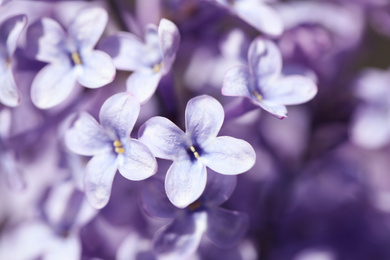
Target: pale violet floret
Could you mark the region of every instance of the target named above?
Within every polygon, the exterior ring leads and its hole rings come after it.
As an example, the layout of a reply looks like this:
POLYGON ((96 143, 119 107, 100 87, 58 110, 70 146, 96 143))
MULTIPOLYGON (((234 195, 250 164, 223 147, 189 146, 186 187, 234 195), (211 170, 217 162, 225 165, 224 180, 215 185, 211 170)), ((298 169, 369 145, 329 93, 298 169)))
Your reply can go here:
POLYGON ((15 82, 13 73, 12 62, 14 53, 16 49, 18 40, 27 22, 27 17, 24 15, 17 15, 8 18, 0 24, 0 30, 0 103, 10 107, 14 107, 20 104, 20 95, 15 82))
POLYGON ((94 47, 101 36, 106 26, 108 19, 108 14, 104 9, 97 7, 93 7, 80 10, 65 31, 60 24, 50 18, 43 18, 33 23, 27 30, 27 52, 37 60, 50 63, 39 71, 32 83, 31 90, 31 97, 34 104, 38 107, 44 109, 53 107, 64 101, 72 92, 77 82, 83 86, 89 88, 99 88, 113 81, 115 74, 115 67, 110 58, 107 54, 99 50, 94 50, 94 47))
POLYGON ((292 75, 286 76, 282 75, 282 58, 278 47, 271 41, 258 36, 251 44, 248 53, 248 58, 249 66, 237 66, 230 69, 226 72, 221 93, 226 96, 240 96, 248 98, 256 105, 261 107, 275 116, 281 119, 287 117, 287 110, 286 105, 292 105, 304 103, 312 99, 317 94, 317 87, 313 80, 305 76, 299 75, 292 75))
POLYGON ((121 175, 130 180, 137 181, 145 179, 154 174, 157 170, 157 163, 151 151, 142 143, 136 139, 130 138, 130 134, 137 119, 140 109, 140 105, 134 96, 128 93, 119 93, 107 99, 101 108, 99 116, 101 126, 89 113, 81 113, 71 129, 69 129, 65 136, 65 141, 68 148, 77 154, 89 156, 93 156, 86 166, 84 180, 84 190, 89 201, 96 208, 102 208, 108 203, 111 191, 112 182, 115 174, 118 168, 121 175))
POLYGON ((127 71, 134 71, 127 80, 127 91, 135 95, 142 104, 149 100, 156 90, 161 78, 169 72, 174 62, 180 41, 180 35, 178 29, 174 23, 166 19, 162 19, 158 27, 151 24, 148 25, 145 32, 145 40, 144 42, 133 34, 126 32, 120 32, 104 39, 99 47, 109 54, 112 58, 117 69, 127 71))
POLYGON ((205 189, 207 178, 206 166, 221 174, 234 175, 242 173, 250 169, 255 164, 255 153, 251 145, 243 140, 226 136, 216 137, 224 121, 224 111, 222 105, 215 99, 207 95, 203 95, 193 98, 188 102, 185 113, 185 118, 186 132, 184 132, 171 121, 163 117, 154 117, 148 120, 139 130, 139 139, 148 146, 156 157, 174 161, 167 172, 165 183, 165 187, 167 195, 171 202, 177 207, 184 208, 199 198, 205 189))
POLYGON ((389 144, 390 140, 390 90, 389 86, 390 78, 390 69, 384 70, 370 68, 363 71, 356 82, 355 94, 363 101, 357 108, 354 113, 350 130, 350 136, 352 141, 359 146, 370 149, 376 149, 381 148, 389 144))
POLYGON ((241 241, 247 230, 249 222, 248 216, 244 213, 225 209, 220 207, 231 195, 236 185, 236 176, 228 176, 210 172, 206 188, 204 192, 198 200, 183 209, 179 209, 173 206, 166 197, 162 181, 156 179, 148 181, 142 190, 140 198, 141 205, 146 214, 152 217, 167 219, 173 219, 171 223, 157 231, 154 237, 153 242, 154 253, 162 260, 175 259, 186 259, 195 254, 203 238, 207 237, 211 242, 219 247, 231 247, 241 241))
POLYGON ((243 20, 260 31, 268 35, 273 36, 278 36, 282 34, 283 30, 283 23, 281 18, 277 12, 271 7, 267 4, 265 0, 210 0, 216 2, 229 10, 243 20))

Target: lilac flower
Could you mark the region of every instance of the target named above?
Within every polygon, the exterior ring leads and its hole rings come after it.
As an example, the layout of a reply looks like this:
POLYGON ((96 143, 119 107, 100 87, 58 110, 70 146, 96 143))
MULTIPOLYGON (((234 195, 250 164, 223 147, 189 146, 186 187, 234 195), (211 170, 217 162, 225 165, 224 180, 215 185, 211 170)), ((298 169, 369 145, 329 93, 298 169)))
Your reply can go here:
POLYGON ((27 19, 25 15, 17 15, 10 17, 1 23, 0 28, 0 103, 1 103, 7 106, 13 107, 17 106, 20 102, 20 95, 16 86, 14 78, 12 64, 13 56, 17 46, 17 42, 27 22, 27 19))
POLYGON ((154 25, 147 26, 145 34, 145 44, 137 37, 130 33, 122 32, 104 39, 100 48, 112 56, 116 69, 128 71, 134 71, 127 81, 127 90, 138 98, 141 104, 146 103, 155 92, 161 78, 169 72, 173 64, 180 41, 180 36, 177 26, 167 19, 162 19, 159 24, 158 28, 154 25))
POLYGON ((169 201, 165 195, 162 183, 156 179, 147 183, 141 194, 141 205, 147 214, 153 217, 161 218, 174 219, 171 223, 161 229, 155 234, 154 241, 154 251, 160 259, 185 259, 195 253, 199 245, 204 234, 215 244, 220 247, 230 247, 238 243, 245 234, 248 223, 248 218, 246 214, 235 211, 225 210, 219 206, 229 198, 233 191, 236 184, 236 176, 227 176, 211 173, 204 194, 197 200, 184 209, 175 208, 169 201))
POLYGON ((278 118, 282 119, 287 117, 287 110, 285 105, 301 104, 310 100, 317 94, 317 87, 313 81, 306 77, 298 75, 285 76, 281 75, 282 63, 282 58, 279 50, 273 42, 260 37, 258 37, 251 43, 248 54, 249 68, 245 66, 239 66, 229 69, 225 76, 221 94, 228 96, 242 96, 250 99, 252 103, 263 108, 278 118))
POLYGON ((37 21, 30 26, 27 31, 27 52, 40 61, 48 62, 49 64, 39 71, 32 83, 31 90, 31 96, 32 100, 37 107, 44 109, 50 108, 59 104, 65 100, 71 93, 75 86, 76 82, 88 88, 99 88, 109 83, 114 79, 115 73, 115 68, 109 56, 105 53, 101 51, 92 49, 100 37, 107 23, 108 17, 107 13, 103 8, 94 7, 81 10, 70 24, 66 31, 55 21, 49 18, 43 18, 37 21))
POLYGON ((110 196, 113 179, 117 169, 125 178, 135 181, 146 179, 155 173, 157 169, 157 164, 155 159, 149 149, 143 144, 137 140, 130 138, 130 134, 133 128, 139 113, 140 107, 138 102, 134 97, 127 93, 119 93, 107 99, 101 108, 99 116, 101 125, 98 124, 92 116, 87 113, 81 113, 71 129, 66 133, 65 140, 67 147, 74 152, 81 155, 93 156, 86 166, 84 181, 84 189, 88 199, 95 208, 102 208, 107 204, 110 196))
POLYGON ((278 36, 282 34, 283 30, 283 24, 281 19, 277 12, 267 5, 264 0, 211 0, 216 2, 226 8, 246 22, 260 31, 271 36, 278 36))
POLYGON ((206 95, 193 98, 188 102, 185 113, 185 119, 186 131, 185 133, 171 121, 162 117, 154 117, 148 120, 139 130, 139 139, 149 147, 155 156, 161 158, 175 161, 168 170, 166 177, 165 186, 168 197, 173 204, 178 207, 183 208, 197 200, 204 190, 206 185, 207 177, 206 166, 217 172, 222 174, 233 175, 245 172, 253 166, 255 161, 255 153, 251 145, 245 141, 228 136, 216 137, 224 121, 224 113, 223 108, 217 100, 206 95))
POLYGON ((23 222, 15 228, 4 234, 0 240, 0 259, 7 259, 29 260, 34 259, 56 259, 61 260, 72 259, 76 260, 81 258, 81 253, 82 249, 79 237, 79 232, 80 228, 91 220, 97 213, 86 201, 82 193, 76 189, 71 181, 67 181, 56 186, 48 192, 49 196, 44 200, 41 218, 35 217, 23 222))
POLYGON ((390 77, 390 70, 366 69, 361 75, 357 81, 355 94, 363 101, 358 107, 354 115, 350 130, 351 138, 354 143, 366 148, 373 149, 380 148, 390 143, 390 124, 388 120, 390 117, 390 101, 389 103, 390 93, 389 85, 390 77))

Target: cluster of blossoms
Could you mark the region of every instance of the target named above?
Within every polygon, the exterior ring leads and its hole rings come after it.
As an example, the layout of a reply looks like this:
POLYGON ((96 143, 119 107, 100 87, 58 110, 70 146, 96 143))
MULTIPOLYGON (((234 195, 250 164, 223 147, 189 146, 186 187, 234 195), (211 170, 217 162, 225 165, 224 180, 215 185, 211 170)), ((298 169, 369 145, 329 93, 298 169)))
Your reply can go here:
POLYGON ((390 42, 390 2, 386 0, 288 0, 146 0, 54 1, 0 0, 0 186, 0 259, 9 260, 126 260, 195 260, 199 259, 266 260, 390 260, 390 182, 389 170, 390 124, 390 42))

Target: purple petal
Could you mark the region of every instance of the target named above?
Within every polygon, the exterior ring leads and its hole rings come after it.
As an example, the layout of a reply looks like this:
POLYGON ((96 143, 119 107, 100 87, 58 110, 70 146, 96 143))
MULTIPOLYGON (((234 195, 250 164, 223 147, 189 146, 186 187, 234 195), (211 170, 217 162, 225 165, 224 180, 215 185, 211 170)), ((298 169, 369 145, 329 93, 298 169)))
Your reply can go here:
POLYGON ((165 187, 166 192, 169 199, 175 206, 180 208, 184 208, 198 199, 201 195, 206 187, 207 177, 206 167, 198 161, 192 162, 189 160, 183 160, 181 161, 175 161, 171 166, 168 171, 166 176, 165 187))
POLYGON ((279 14, 270 7, 257 1, 235 1, 233 7, 239 17, 260 31, 271 36, 278 36, 282 34, 283 30, 283 23, 281 18, 279 14))
POLYGON ((207 141, 211 140, 216 137, 223 123, 224 119, 224 111, 222 106, 217 100, 210 96, 206 95, 202 95, 191 99, 187 104, 185 115, 186 133, 191 137, 193 142, 200 145, 203 144, 205 145, 207 141))
POLYGON ((117 157, 114 153, 108 152, 110 153, 102 153, 94 156, 88 163, 85 171, 84 182, 84 189, 86 196, 88 200, 94 208, 99 209, 103 208, 108 203, 110 196, 111 192, 112 184, 117 168, 118 163, 117 161, 117 157))
POLYGON ((179 31, 175 24, 170 21, 166 19, 161 19, 158 29, 158 33, 160 40, 160 44, 163 56, 164 68, 164 74, 168 72, 171 68, 176 56, 176 53, 179 47, 180 41, 180 36, 179 31))
POLYGON ((280 75, 282 67, 282 59, 281 54, 277 46, 271 41, 265 39, 261 37, 257 37, 251 44, 248 53, 248 58, 250 69, 252 74, 256 79, 257 83, 260 87, 265 86, 280 75))
POLYGON ((108 84, 113 81, 115 77, 116 71, 115 67, 110 57, 105 53, 101 51, 89 51, 81 54, 82 61, 82 65, 79 66, 80 70, 77 79, 81 85, 90 88, 98 88, 108 84))
POLYGON ((263 101, 259 102, 253 98, 252 100, 253 100, 255 104, 260 105, 263 109, 267 111, 276 117, 280 119, 283 119, 287 117, 287 109, 284 105, 273 103, 275 102, 270 102, 266 100, 261 100, 263 101))
POLYGON ((154 240, 154 250, 160 259, 186 259, 196 252, 207 224, 207 216, 205 212, 197 212, 197 213, 185 216, 179 219, 174 220, 171 224, 158 231, 154 240))
POLYGON ((119 93, 112 96, 105 101, 100 110, 99 117, 101 125, 105 128, 115 132, 112 138, 115 140, 119 138, 121 139, 123 138, 125 139, 130 137, 130 134, 138 117, 140 109, 140 105, 134 96, 128 93, 119 93))
POLYGON ((310 79, 306 77, 297 75, 295 76, 291 76, 283 77, 276 81, 264 94, 264 99, 278 104, 289 105, 300 104, 308 101, 312 99, 316 95, 317 91, 317 87, 315 83, 310 79))
POLYGON ((15 50, 17 46, 17 42, 20 36, 22 31, 26 25, 27 23, 27 17, 24 15, 17 15, 9 18, 1 25, 0 30, 0 39, 2 43, 6 45, 8 55, 9 57, 13 55, 15 50))
POLYGON ((248 216, 246 214, 234 211, 232 211, 220 208, 216 208, 209 211, 208 218, 207 217, 208 227, 206 233, 210 240, 216 244, 221 247, 229 247, 234 245, 241 241, 247 230, 249 222, 248 216))
POLYGON ((27 28, 27 42, 26 49, 27 53, 38 60, 51 63, 54 62, 61 62, 69 58, 67 55, 65 46, 66 36, 65 32, 59 24, 55 21, 49 18, 43 18, 35 22, 27 28))
POLYGON ((95 45, 101 36, 107 24, 108 19, 108 15, 106 11, 102 8, 98 7, 92 7, 81 10, 71 24, 68 30, 70 37, 75 40, 77 45, 84 49, 92 49, 95 45))
POLYGON ((67 131, 65 137, 65 142, 68 148, 72 151, 78 154, 82 155, 91 156, 99 153, 103 151, 110 151, 112 148, 112 141, 104 130, 96 121, 90 114, 84 112, 79 115, 72 128, 67 131))
POLYGON ((174 160, 182 158, 187 158, 188 156, 186 149, 191 145, 186 134, 178 127, 174 123, 167 119, 163 117, 153 117, 146 122, 140 127, 138 136, 140 141, 146 144, 155 156, 163 159, 174 160))
POLYGON ((20 100, 20 95, 15 83, 11 68, 9 67, 5 69, 5 70, 0 77, 0 103, 10 107, 14 107, 20 104, 21 98, 20 100))
POLYGON ((243 66, 237 66, 228 70, 225 75, 222 88, 222 94, 226 96, 239 96, 250 97, 251 95, 250 91, 251 81, 252 76, 251 75, 248 68, 243 66))
POLYGON ((147 180, 141 190, 141 205, 144 210, 148 215, 152 217, 167 218, 174 218, 176 214, 178 209, 170 202, 166 195, 165 191, 164 182, 155 178, 147 180))
POLYGON ((141 71, 139 72, 135 72, 131 75, 129 77, 126 83, 127 90, 135 96, 141 104, 146 103, 152 96, 155 92, 157 88, 161 78, 162 74, 160 73, 153 73, 153 71, 141 71))
POLYGON ((201 157, 204 164, 213 170, 217 172, 222 174, 233 175, 242 173, 252 168, 254 164, 256 159, 256 155, 254 150, 251 145, 247 142, 243 140, 231 137, 225 136, 221 136, 223 137, 218 137, 204 147, 204 152, 201 157))
POLYGON ((142 69, 145 67, 144 60, 146 50, 143 42, 139 38, 134 35, 130 33, 124 32, 119 32, 118 34, 105 38, 99 46, 99 48, 109 54, 113 60, 115 67, 120 70, 129 71, 134 71, 142 69))
POLYGON ((220 205, 229 199, 235 188, 236 184, 237 177, 233 175, 224 175, 216 173, 212 171, 208 171, 208 177, 207 184, 204 192, 202 196, 202 199, 204 203, 208 208, 212 208, 220 205))
POLYGON ((157 163, 155 158, 152 153, 146 145, 135 139, 132 139, 123 144, 125 151, 124 155, 119 155, 119 163, 118 168, 120 173, 126 178, 130 180, 136 181, 143 180, 151 176, 156 173, 157 169, 157 163))
POLYGON ((39 71, 34 79, 32 83, 31 90, 31 98, 34 104, 38 107, 42 109, 47 109, 55 106, 59 104, 65 100, 71 93, 75 86, 76 80, 76 73, 70 65, 62 64, 49 64, 39 71))

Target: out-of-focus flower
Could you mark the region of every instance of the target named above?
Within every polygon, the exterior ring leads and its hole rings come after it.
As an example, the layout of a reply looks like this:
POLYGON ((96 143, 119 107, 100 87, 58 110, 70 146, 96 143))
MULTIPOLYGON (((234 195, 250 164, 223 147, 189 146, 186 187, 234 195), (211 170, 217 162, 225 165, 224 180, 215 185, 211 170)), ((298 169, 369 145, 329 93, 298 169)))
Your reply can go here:
POLYGON ((262 0, 212 0, 226 8, 246 22, 260 31, 267 34, 271 36, 278 36, 282 34, 283 30, 283 24, 281 19, 278 13, 266 3, 262 0))
POLYGON ((351 127, 351 138, 353 142, 363 147, 373 149, 380 148, 386 145, 390 142, 390 125, 389 121, 390 117, 390 90, 389 86, 390 78, 390 70, 366 69, 357 81, 356 88, 356 95, 364 102, 356 109, 351 127))
POLYGON ((137 140, 130 138, 130 134, 138 117, 140 106, 135 97, 127 93, 120 93, 108 98, 101 108, 99 116, 101 125, 99 125, 93 117, 87 113, 81 113, 71 129, 66 133, 65 140, 69 149, 78 154, 82 155, 93 156, 86 166, 84 181, 84 190, 88 199, 95 208, 102 208, 107 204, 110 196, 113 179, 117 169, 126 178, 130 180, 137 181, 145 179, 154 174, 157 170, 157 164, 155 159, 150 150, 143 144, 137 140))
POLYGON ((76 82, 88 88, 99 88, 113 81, 115 74, 115 68, 109 56, 105 53, 101 51, 93 49, 102 34, 107 23, 108 17, 107 13, 104 9, 97 7, 82 9, 76 16, 66 31, 56 21, 49 18, 43 18, 30 25, 27 31, 27 45, 26 49, 27 53, 39 61, 48 62, 49 64, 39 71, 34 80, 31 87, 31 96, 32 100, 37 107, 44 109, 53 107, 64 101, 71 93, 75 86, 76 82))
POLYGON ((156 90, 161 78, 169 72, 174 62, 180 41, 180 35, 178 29, 174 23, 166 19, 162 19, 157 29, 155 25, 150 24, 146 29, 145 36, 145 44, 137 37, 130 33, 122 32, 104 39, 99 47, 112 57, 117 70, 133 71, 126 83, 128 91, 138 98, 141 104, 145 103, 149 100, 156 90))
POLYGON ((88 222, 96 215, 96 211, 86 202, 82 193, 76 189, 71 181, 68 181, 55 186, 49 193, 48 197, 44 199, 43 207, 42 211, 43 215, 41 218, 35 218, 24 222, 9 232, 6 232, 0 241, 0 259, 28 260, 40 258, 45 259, 76 259, 81 259, 81 243, 78 234, 80 228, 88 222))
POLYGON ((173 204, 178 207, 183 208, 196 201, 203 192, 205 188, 207 180, 207 175, 206 166, 221 174, 234 175, 242 173, 250 169, 255 164, 255 153, 251 145, 243 140, 225 136, 217 137, 224 120, 224 113, 222 105, 215 99, 206 95, 192 98, 187 104, 185 115, 186 132, 185 133, 171 121, 162 117, 154 117, 148 120, 139 130, 139 139, 146 144, 152 151, 155 156, 160 158, 174 161, 167 173, 166 178, 165 186, 168 197, 173 204))
POLYGON ((248 223, 248 218, 246 214, 235 211, 225 210, 219 206, 229 198, 234 189, 236 182, 235 176, 226 176, 214 173, 211 173, 204 194, 197 200, 184 209, 177 209, 170 203, 165 194, 162 182, 155 180, 148 183, 142 191, 141 195, 141 204, 146 213, 152 217, 174 219, 171 223, 160 230, 155 234, 154 245, 154 250, 160 259, 185 259, 195 253, 204 234, 215 244, 220 247, 230 247, 238 243, 245 234, 248 223))
POLYGON ((242 96, 250 99, 252 103, 264 109, 280 119, 287 117, 287 110, 285 105, 301 104, 310 100, 317 94, 317 86, 310 78, 299 75, 294 75, 284 76, 281 74, 282 64, 282 60, 280 52, 277 46, 271 41, 258 37, 251 43, 248 54, 249 67, 243 66, 239 66, 229 69, 225 76, 221 94, 228 96, 242 96))
POLYGON ((0 26, 0 103, 1 103, 7 106, 13 107, 17 106, 20 102, 20 96, 14 79, 12 63, 14 53, 16 49, 18 40, 22 31, 27 23, 27 19, 25 15, 16 15, 9 18, 2 22, 0 26))

